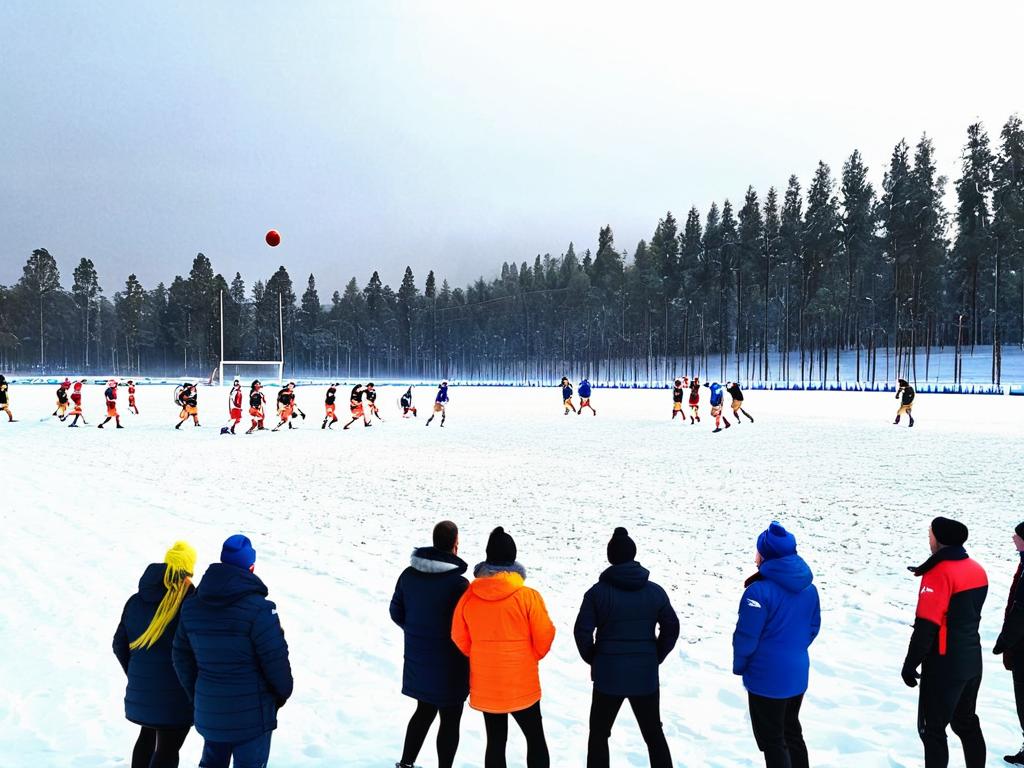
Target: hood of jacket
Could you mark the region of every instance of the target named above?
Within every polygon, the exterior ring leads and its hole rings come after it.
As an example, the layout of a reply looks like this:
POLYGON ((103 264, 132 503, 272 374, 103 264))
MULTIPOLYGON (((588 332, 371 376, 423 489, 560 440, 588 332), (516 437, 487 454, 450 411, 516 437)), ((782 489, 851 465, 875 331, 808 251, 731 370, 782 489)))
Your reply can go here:
POLYGON ((249 595, 268 596, 268 589, 254 573, 235 566, 221 563, 214 563, 209 566, 198 588, 197 597, 205 603, 213 605, 225 606, 230 605, 249 595))
POLYGON ((414 549, 410 558, 410 566, 417 571, 424 574, 442 574, 454 571, 460 574, 465 573, 468 568, 468 564, 450 552, 446 552, 431 546, 429 547, 422 547, 414 549))
POLYGON ((146 569, 139 581, 138 592, 141 599, 148 603, 160 603, 167 592, 164 582, 167 565, 163 563, 151 563, 146 569))
POLYGON ((475 596, 488 601, 499 601, 508 598, 523 587, 526 576, 525 568, 518 563, 498 566, 484 562, 477 565, 474 569, 475 580, 470 583, 469 589, 475 596))
POLYGON ((635 561, 609 566, 600 576, 599 581, 616 588, 628 591, 637 591, 643 589, 649 581, 650 572, 635 561))
POLYGON ((759 568, 759 574, 763 579, 774 582, 787 591, 793 593, 799 593, 813 582, 813 574, 806 562, 797 554, 764 561, 759 568))

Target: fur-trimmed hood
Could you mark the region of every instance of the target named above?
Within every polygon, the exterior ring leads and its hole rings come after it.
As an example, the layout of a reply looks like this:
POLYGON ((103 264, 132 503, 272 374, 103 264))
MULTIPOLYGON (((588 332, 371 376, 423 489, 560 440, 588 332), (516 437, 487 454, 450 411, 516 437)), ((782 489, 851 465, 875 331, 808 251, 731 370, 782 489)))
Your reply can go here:
POLYGON ((413 549, 410 559, 410 566, 415 570, 424 574, 444 574, 454 571, 460 574, 465 573, 468 568, 468 564, 452 553, 443 551, 431 546, 413 549))
POLYGON ((525 567, 518 562, 499 564, 490 563, 486 561, 477 564, 472 571, 475 578, 484 578, 494 576, 503 573, 511 573, 518 574, 524 582, 528 576, 525 567))

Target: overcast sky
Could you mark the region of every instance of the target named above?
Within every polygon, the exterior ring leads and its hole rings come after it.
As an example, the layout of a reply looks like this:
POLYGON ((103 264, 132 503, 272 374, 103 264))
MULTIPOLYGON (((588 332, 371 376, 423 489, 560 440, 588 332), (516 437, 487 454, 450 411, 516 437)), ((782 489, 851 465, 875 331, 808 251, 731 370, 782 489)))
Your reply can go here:
POLYGON ((594 246, 600 225, 611 223, 620 249, 646 237, 669 208, 681 219, 694 203, 704 212, 711 200, 741 200, 748 183, 763 193, 795 172, 805 184, 820 158, 838 170, 851 149, 860 148, 878 185, 892 147, 902 136, 912 143, 925 131, 935 138, 941 172, 954 178, 967 124, 982 119, 994 141, 1009 114, 1024 111, 1023 2, 976 0, 970 4, 883 0, 667 3, 278 1, 40 3, 36 0, 5 0, 0 7, 0 284, 15 282, 31 249, 45 246, 58 260, 66 286, 80 257, 93 258, 108 296, 134 271, 148 288, 186 272, 200 250, 230 279, 238 269, 250 284, 284 263, 299 286, 315 272, 323 301, 354 274, 363 285, 374 267, 396 288, 408 263, 421 287, 428 268, 459 285, 508 261, 594 246), (261 239, 269 227, 282 231, 282 246, 271 250, 261 239))

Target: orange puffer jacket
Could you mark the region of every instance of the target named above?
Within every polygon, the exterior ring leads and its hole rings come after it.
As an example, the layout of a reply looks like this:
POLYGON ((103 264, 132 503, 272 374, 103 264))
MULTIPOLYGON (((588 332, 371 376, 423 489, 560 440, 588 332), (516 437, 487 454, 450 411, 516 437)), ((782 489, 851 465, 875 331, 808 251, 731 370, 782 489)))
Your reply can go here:
POLYGON ((470 661, 470 706, 476 710, 492 713, 507 713, 526 709, 540 700, 541 696, 538 662, 548 653, 554 638, 555 630, 540 594, 531 588, 524 586, 525 570, 519 565, 501 571, 482 563, 475 570, 476 577, 457 604, 453 617, 452 640, 470 661))

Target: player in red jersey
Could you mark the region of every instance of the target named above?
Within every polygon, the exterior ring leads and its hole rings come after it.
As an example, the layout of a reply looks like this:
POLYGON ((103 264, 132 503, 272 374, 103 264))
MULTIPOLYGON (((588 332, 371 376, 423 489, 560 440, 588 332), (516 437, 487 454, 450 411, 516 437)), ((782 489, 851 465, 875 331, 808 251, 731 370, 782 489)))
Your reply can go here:
POLYGON ((113 418, 116 424, 116 428, 121 429, 122 427, 117 409, 117 384, 116 380, 110 380, 107 387, 104 392, 106 404, 106 419, 97 426, 101 429, 113 418))
POLYGON ((139 414, 139 410, 137 406, 136 397, 136 388, 133 380, 128 380, 127 384, 128 394, 128 407, 130 411, 137 415, 139 414))
POLYGON ((228 397, 229 413, 229 419, 227 424, 221 428, 220 434, 235 434, 235 430, 242 418, 242 408, 243 398, 240 381, 235 379, 228 397))

